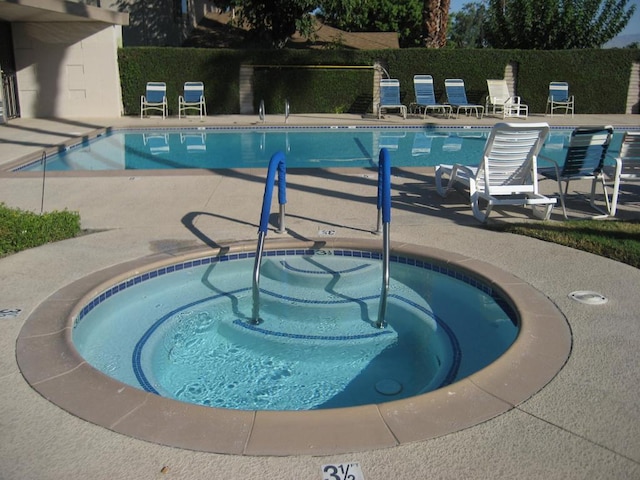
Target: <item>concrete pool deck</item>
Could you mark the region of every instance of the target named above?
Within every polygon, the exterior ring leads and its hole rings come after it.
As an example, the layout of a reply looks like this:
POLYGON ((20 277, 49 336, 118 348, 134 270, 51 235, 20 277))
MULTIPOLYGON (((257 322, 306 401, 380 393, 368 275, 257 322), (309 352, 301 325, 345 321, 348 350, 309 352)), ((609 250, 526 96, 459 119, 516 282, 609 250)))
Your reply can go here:
MULTIPOLYGON (((16 340, 27 318, 57 290, 98 271, 156 253, 169 255, 195 247, 256 239, 264 176, 238 173, 219 175, 201 171, 177 175, 137 172, 120 175, 52 176, 47 178, 44 210, 79 210, 84 228, 97 232, 0 259, 0 295, 1 369, 0 418, 3 441, 0 445, 1 478, 201 478, 322 479, 321 465, 359 462, 366 480, 394 478, 640 478, 640 380, 638 374, 640 343, 640 309, 636 302, 640 270, 607 259, 528 238, 497 233, 481 228, 461 194, 442 199, 435 193, 432 167, 393 176, 392 241, 434 247, 492 264, 529 284, 556 305, 566 318, 572 333, 572 352, 564 368, 540 392, 491 420, 455 433, 395 447, 328 456, 249 456, 212 454, 166 447, 128 437, 78 419, 41 397, 25 381, 16 364, 16 340), (608 304, 594 306, 579 304, 566 296, 576 290, 594 290, 608 297, 608 304)), ((328 230, 338 237, 370 240, 375 226, 375 179, 361 173, 338 172, 324 175, 293 175, 288 179, 287 234, 269 233, 268 238, 321 238, 328 230)), ((126 119, 68 122, 23 118, 0 126, 0 166, 103 126, 244 125, 256 123, 257 118, 234 116, 184 120, 126 119)), ((42 178, 1 174, 0 201, 12 206, 39 212, 42 200, 42 178)), ((530 121, 547 121, 552 124, 638 126, 637 116, 531 117, 530 121)), ((293 115, 289 124, 381 124, 378 120, 347 116, 293 115)), ((640 218, 637 189, 622 199, 621 218, 640 218)), ((492 222, 532 218, 527 211, 515 208, 495 211, 492 222)), ((493 124, 498 119, 461 118, 434 124, 493 124)), ((571 212, 576 217, 589 212, 578 203, 571 212)), ((282 124, 282 118, 268 116, 266 124, 282 124)), ((402 123, 398 118, 388 114, 383 123, 402 123)), ((562 218, 556 207, 552 219, 562 218)))

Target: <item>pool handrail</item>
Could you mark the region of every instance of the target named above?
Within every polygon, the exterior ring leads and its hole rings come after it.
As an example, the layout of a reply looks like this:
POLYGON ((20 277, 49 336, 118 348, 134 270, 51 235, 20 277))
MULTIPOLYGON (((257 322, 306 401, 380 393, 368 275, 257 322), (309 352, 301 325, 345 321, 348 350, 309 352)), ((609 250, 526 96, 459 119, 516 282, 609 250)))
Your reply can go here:
POLYGON ((253 271, 252 294, 253 305, 251 322, 254 324, 260 324, 259 311, 260 302, 259 295, 259 288, 260 270, 265 238, 267 233, 271 206, 272 197, 275 181, 276 171, 278 174, 278 191, 279 213, 279 226, 278 233, 283 233, 285 229, 286 180, 286 160, 285 155, 281 150, 271 156, 268 168, 258 233, 258 240, 253 271))
POLYGON ((378 217, 382 219, 383 241, 383 266, 382 283, 378 315, 376 326, 379 328, 384 328, 386 324, 385 320, 389 285, 389 264, 390 244, 389 231, 390 233, 391 210, 391 165, 389 152, 386 148, 382 148, 379 155, 378 172, 378 193, 377 204, 379 215, 378 217))

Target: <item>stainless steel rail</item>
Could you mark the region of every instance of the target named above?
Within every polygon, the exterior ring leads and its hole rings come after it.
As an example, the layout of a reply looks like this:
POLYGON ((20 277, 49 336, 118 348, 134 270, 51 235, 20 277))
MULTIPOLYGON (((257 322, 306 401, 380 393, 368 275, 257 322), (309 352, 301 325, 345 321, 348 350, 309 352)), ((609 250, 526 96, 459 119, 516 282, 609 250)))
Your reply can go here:
POLYGON ((252 314, 251 323, 256 324, 262 323, 259 315, 260 305, 260 298, 259 285, 261 264, 264 246, 264 241, 267 233, 271 204, 272 195, 275 182, 276 171, 278 174, 278 199, 280 206, 278 234, 284 232, 286 195, 286 167, 285 156, 283 152, 279 151, 272 156, 269 163, 261 213, 258 235, 258 240, 253 271, 252 292, 252 314))
POLYGON ((383 267, 382 282, 378 315, 376 326, 383 329, 386 325, 386 315, 390 276, 389 271, 390 240, 391 200, 391 192, 390 157, 387 148, 381 148, 379 156, 378 183, 378 218, 382 220, 383 244, 383 267))

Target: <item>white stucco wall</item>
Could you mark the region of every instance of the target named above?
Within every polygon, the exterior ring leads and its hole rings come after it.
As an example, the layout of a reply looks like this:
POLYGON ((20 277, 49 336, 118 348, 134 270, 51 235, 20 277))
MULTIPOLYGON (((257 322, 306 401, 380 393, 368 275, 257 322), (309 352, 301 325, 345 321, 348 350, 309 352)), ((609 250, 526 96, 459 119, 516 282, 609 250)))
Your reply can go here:
POLYGON ((60 23, 14 23, 12 26, 19 98, 22 117, 93 118, 122 116, 122 106, 117 58, 117 49, 121 36, 121 27, 98 22, 64 22, 60 23))

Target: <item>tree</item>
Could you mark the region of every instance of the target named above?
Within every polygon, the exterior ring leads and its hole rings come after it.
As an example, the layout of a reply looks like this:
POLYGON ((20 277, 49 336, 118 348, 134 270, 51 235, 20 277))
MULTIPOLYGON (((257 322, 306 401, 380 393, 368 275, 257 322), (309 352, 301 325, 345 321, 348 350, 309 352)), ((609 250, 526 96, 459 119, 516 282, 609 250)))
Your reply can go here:
POLYGON ((459 48, 482 48, 488 45, 485 37, 484 26, 487 10, 484 3, 476 2, 464 4, 461 11, 451 14, 451 23, 449 29, 449 35, 448 42, 459 48))
POLYGON ((446 46, 447 36, 447 30, 449 14, 450 0, 424 0, 423 11, 423 27, 424 45, 428 48, 441 48, 446 46))
POLYGON ((635 11, 635 4, 627 8, 628 0, 488 0, 487 19, 485 25, 486 39, 492 47, 510 49, 562 49, 599 48, 622 31, 635 11))
POLYGON ((420 46, 420 38, 422 15, 422 0, 320 0, 320 13, 326 24, 349 32, 397 32, 399 36, 399 43, 401 47, 420 46))
POLYGON ((282 48, 293 34, 297 31, 307 37, 311 35, 313 30, 313 21, 311 13, 317 6, 317 2, 312 0, 272 0, 267 2, 256 0, 216 0, 216 6, 223 8, 234 8, 236 12, 236 22, 240 25, 245 25, 249 27, 251 35, 259 42, 265 42, 276 48, 282 48))

